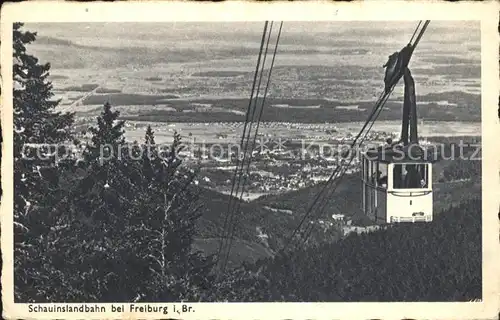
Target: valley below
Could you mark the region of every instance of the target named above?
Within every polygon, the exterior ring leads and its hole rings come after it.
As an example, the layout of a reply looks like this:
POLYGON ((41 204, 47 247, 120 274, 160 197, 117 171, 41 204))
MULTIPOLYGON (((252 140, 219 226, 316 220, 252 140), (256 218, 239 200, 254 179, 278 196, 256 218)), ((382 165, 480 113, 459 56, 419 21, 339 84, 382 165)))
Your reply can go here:
MULTIPOLYGON (((194 184, 203 205, 194 247, 208 255, 216 253, 231 193, 231 181, 236 166, 235 157, 241 150, 240 141, 244 125, 258 51, 260 25, 249 23, 234 23, 229 27, 183 24, 137 24, 121 25, 81 24, 73 26, 70 34, 43 23, 26 25, 39 33, 37 41, 29 49, 42 60, 52 62, 50 75, 56 99, 61 99, 57 111, 75 113, 77 132, 81 140, 90 139, 88 128, 94 125, 104 103, 110 103, 125 122, 125 136, 128 142, 142 142, 148 125, 153 129, 157 144, 168 146, 173 140, 174 133, 180 134, 185 148, 182 154, 185 165, 199 172, 194 184), (124 41, 123 28, 130 30, 124 41)), ((261 92, 255 105, 263 110, 245 191, 232 195, 241 208, 236 214, 234 247, 230 259, 232 266, 270 256, 282 247, 307 210, 313 199, 340 161, 337 154, 350 143, 365 121, 384 86, 382 66, 390 53, 399 50, 413 30, 413 23, 374 33, 371 25, 362 22, 349 24, 349 33, 338 23, 308 24, 305 38, 302 23, 291 23, 285 28, 265 103, 261 92)), ((440 145, 448 150, 453 143, 481 144, 481 62, 479 29, 461 24, 451 26, 435 22, 413 58, 411 68, 416 84, 420 142, 424 145, 440 145), (450 31, 451 27, 455 36, 453 40, 431 35, 450 31)), ((361 213, 361 182, 359 178, 359 163, 357 159, 347 168, 347 174, 335 194, 326 201, 325 210, 311 221, 314 233, 307 245, 334 242, 351 233, 373 230, 361 213), (334 217, 344 216, 342 223, 334 217)), ((444 160, 435 163, 433 172, 435 213, 468 199, 481 196, 480 162, 444 160)), ((398 139, 401 129, 403 86, 401 82, 393 92, 367 138, 366 146, 384 144, 387 138, 398 139)), ((266 65, 264 78, 270 73, 266 65)))

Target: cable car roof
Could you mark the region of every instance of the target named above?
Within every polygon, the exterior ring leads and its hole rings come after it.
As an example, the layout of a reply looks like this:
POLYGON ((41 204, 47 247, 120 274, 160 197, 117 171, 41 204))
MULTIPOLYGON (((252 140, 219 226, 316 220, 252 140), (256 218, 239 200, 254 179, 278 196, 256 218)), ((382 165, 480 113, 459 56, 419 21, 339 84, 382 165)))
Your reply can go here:
POLYGON ((375 148, 371 148, 365 151, 364 155, 368 160, 380 162, 385 163, 429 163, 433 162, 433 154, 431 150, 427 150, 423 149, 420 145, 410 145, 406 146, 400 145, 395 145, 391 146, 387 145, 375 148))

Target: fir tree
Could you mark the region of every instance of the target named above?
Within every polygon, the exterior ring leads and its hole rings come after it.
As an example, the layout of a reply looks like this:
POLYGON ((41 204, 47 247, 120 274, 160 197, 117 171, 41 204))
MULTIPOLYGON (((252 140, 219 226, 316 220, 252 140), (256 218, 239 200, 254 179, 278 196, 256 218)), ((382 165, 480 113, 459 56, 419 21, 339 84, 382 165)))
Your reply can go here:
MULTIPOLYGON (((118 196, 123 194, 132 189, 127 177, 123 175, 123 167, 126 162, 123 157, 126 156, 125 140, 124 135, 124 121, 118 121, 119 112, 112 111, 110 103, 105 103, 103 110, 97 118, 97 126, 89 128, 91 135, 91 140, 84 152, 86 167, 84 177, 78 186, 79 190, 79 194, 76 200, 76 205, 82 208, 86 212, 86 216, 96 220, 100 223, 110 223, 115 219, 114 214, 118 214, 123 213, 122 208, 123 203, 119 201, 118 196)), ((133 196, 127 198, 133 200, 133 196)))
POLYGON ((118 151, 118 146, 123 145, 125 142, 123 126, 124 128, 125 121, 121 121, 117 120, 119 116, 119 111, 112 111, 109 102, 106 102, 100 115, 97 119, 97 127, 91 127, 89 130, 92 135, 91 142, 85 154, 87 160, 90 161, 96 160, 100 157, 104 157, 115 156, 118 151), (105 153, 101 155, 101 148, 105 153))
POLYGON ((37 58, 27 53, 26 46, 36 40, 36 33, 21 30, 23 24, 15 23, 13 27, 13 79, 14 85, 13 98, 14 120, 14 180, 16 193, 15 204, 17 211, 23 211, 27 204, 34 204, 36 200, 36 190, 39 186, 40 179, 39 167, 55 165, 54 160, 50 155, 56 151, 56 146, 71 140, 74 113, 61 114, 55 110, 60 101, 53 99, 52 84, 48 79, 50 67, 50 63, 40 64, 37 58), (37 147, 41 156, 31 160, 26 159, 34 156, 36 151, 28 144, 51 144, 53 147, 37 147))
MULTIPOLYGON (((93 218, 102 222, 105 221, 109 222, 114 220, 113 213, 119 214, 124 212, 121 205, 125 205, 119 198, 120 195, 124 195, 131 190, 131 182, 124 169, 128 165, 127 150, 123 129, 125 122, 117 120, 120 112, 111 110, 111 105, 106 102, 101 113, 97 118, 97 126, 89 128, 89 132, 92 134, 91 140, 85 151, 84 155, 87 165, 85 177, 79 186, 82 209, 87 208, 87 214, 93 218)), ((127 195, 126 199, 133 199, 133 195, 127 195)))
MULTIPOLYGON (((60 101, 53 100, 52 83, 48 80, 50 64, 40 64, 37 58, 27 52, 26 46, 36 40, 36 33, 21 30, 23 24, 16 22, 13 26, 13 86, 14 136, 14 200, 15 252, 14 259, 16 298, 20 298, 23 294, 28 297, 34 282, 44 282, 40 279, 50 279, 50 277, 43 278, 40 274, 52 257, 45 249, 51 244, 45 241, 51 227, 56 226, 63 213, 47 210, 55 205, 60 194, 52 189, 54 180, 58 179, 58 173, 55 152, 65 151, 62 145, 72 138, 73 113, 61 114, 55 110, 60 101), (48 172, 52 181, 48 181, 48 172)), ((38 295, 44 296, 45 291, 34 291, 38 294, 31 294, 31 297, 38 295)), ((51 285, 45 283, 45 288, 51 285)), ((52 255, 57 253, 51 250, 52 255)))
MULTIPOLYGON (((166 150, 158 150, 153 147, 153 159, 148 158, 150 167, 143 172, 142 176, 145 182, 139 185, 143 188, 137 191, 139 201, 135 215, 138 230, 143 233, 138 238, 143 240, 137 243, 141 260, 148 265, 147 281, 143 284, 140 297, 145 301, 168 301, 189 300, 194 301, 203 300, 208 291, 211 278, 209 274, 213 264, 212 257, 205 258, 191 249, 196 231, 196 222, 200 215, 200 204, 197 200, 196 190, 192 189, 192 182, 195 176, 195 172, 182 166, 182 161, 178 158, 179 153, 183 148, 180 135, 175 131, 173 144, 166 150)), ((145 141, 154 145, 154 134, 148 127, 145 141)))
POLYGON ((155 141, 154 134, 150 125, 148 125, 145 136, 145 144, 148 145, 155 145, 155 141))
POLYGON ((154 143, 154 133, 149 129, 147 135, 148 145, 144 144, 142 148, 151 147, 153 155, 136 159, 128 156, 129 146, 121 145, 123 153, 120 159, 112 158, 100 165, 90 166, 89 175, 93 181, 89 190, 82 189, 77 201, 79 209, 91 220, 95 230, 89 232, 86 237, 96 248, 95 253, 88 256, 88 261, 95 261, 96 264, 89 264, 90 269, 95 271, 94 285, 107 288, 98 294, 102 301, 174 301, 190 299, 199 301, 208 287, 209 281, 210 261, 192 250, 196 221, 199 216, 196 196, 190 186, 194 175, 182 166, 177 156, 182 147, 179 134, 174 134, 174 141, 168 150, 159 151, 154 143), (105 176, 106 180, 99 178, 101 174, 105 176), (103 279, 107 279, 104 283, 98 284, 103 279))
MULTIPOLYGON (((143 173, 146 177, 153 178, 155 173, 154 170, 154 166, 153 162, 158 161, 158 152, 155 141, 154 134, 150 125, 148 125, 145 135, 144 141, 143 154, 143 173)), ((149 180, 145 180, 148 186, 150 182, 149 180)))
MULTIPOLYGON (((185 300, 204 300, 204 292, 209 292, 211 261, 192 250, 199 205, 196 199, 196 193, 191 184, 194 174, 182 166, 178 154, 182 149, 180 135, 175 132, 174 143, 165 151, 156 146, 152 128, 147 129, 144 146, 127 146, 124 137, 124 121, 118 121, 119 113, 112 110, 110 104, 106 103, 95 127, 90 128, 92 137, 84 156, 86 165, 74 171, 65 171, 58 167, 56 172, 57 180, 50 188, 35 170, 42 165, 36 160, 32 162, 21 161, 22 143, 57 143, 71 137, 70 130, 72 115, 61 115, 54 112, 57 102, 50 101, 51 87, 46 78, 49 65, 38 65, 36 58, 26 55, 24 44, 34 41, 35 33, 19 32, 20 25, 16 25, 14 47, 18 49, 14 55, 15 61, 20 61, 15 67, 16 90, 14 104, 15 108, 16 178, 17 205, 15 222, 17 227, 15 269, 16 300, 27 302, 135 301, 142 300, 172 301, 185 300), (151 157, 131 157, 146 146, 153 152, 151 157)), ((56 166, 52 158, 45 165, 56 166)))
POLYGON ((90 128, 91 140, 84 154, 86 166, 83 170, 82 179, 76 183, 76 190, 72 199, 69 211, 75 212, 75 219, 83 224, 81 228, 88 231, 79 235, 80 242, 85 243, 85 247, 69 254, 74 258, 69 261, 85 261, 86 267, 82 272, 93 275, 85 279, 85 285, 88 289, 85 296, 95 301, 107 301, 128 299, 132 292, 134 282, 128 276, 133 265, 137 265, 135 246, 137 235, 130 228, 130 216, 133 211, 137 196, 134 185, 138 175, 137 164, 130 159, 124 136, 124 121, 118 121, 119 112, 112 111, 111 105, 106 102, 101 113, 97 118, 97 125, 90 128), (78 260, 76 252, 83 252, 78 260))

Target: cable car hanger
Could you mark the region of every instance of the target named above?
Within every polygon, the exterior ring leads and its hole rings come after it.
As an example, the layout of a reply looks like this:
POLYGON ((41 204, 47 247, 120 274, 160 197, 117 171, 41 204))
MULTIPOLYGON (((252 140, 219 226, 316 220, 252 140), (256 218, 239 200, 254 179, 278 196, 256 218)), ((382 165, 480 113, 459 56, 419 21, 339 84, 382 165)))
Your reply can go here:
MULTIPOLYGON (((388 77, 386 73, 385 89, 380 96, 367 120, 351 144, 350 150, 352 150, 365 129, 371 121, 370 126, 359 143, 360 146, 366 138, 368 134, 381 112, 390 95, 407 68, 413 53, 431 20, 426 20, 420 30, 416 39, 412 45, 412 41, 420 27, 422 21, 419 22, 408 44, 399 52, 395 53, 389 57, 389 61, 383 67, 387 67, 392 61, 391 70, 388 77)), ((297 227, 294 230, 286 242, 284 246, 278 253, 282 253, 291 243, 294 237, 300 229, 305 221, 312 212, 312 210, 324 192, 329 188, 329 195, 322 200, 323 204, 319 213, 320 215, 326 206, 327 201, 335 191, 347 171, 348 166, 352 163, 354 156, 351 156, 343 171, 338 169, 344 164, 338 165, 316 197, 297 227), (335 184, 330 190, 329 187, 333 180, 335 184), (336 176, 340 171, 340 175, 337 179, 336 176)), ((304 238, 303 242, 304 244, 311 233, 312 226, 310 226, 310 230, 304 238)))

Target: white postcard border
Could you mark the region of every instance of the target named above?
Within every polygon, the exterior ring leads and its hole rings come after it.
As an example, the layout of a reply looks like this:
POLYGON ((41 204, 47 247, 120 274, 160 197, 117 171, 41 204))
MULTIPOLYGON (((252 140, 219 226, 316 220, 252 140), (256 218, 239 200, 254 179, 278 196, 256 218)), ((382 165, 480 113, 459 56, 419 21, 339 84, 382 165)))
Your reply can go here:
MULTIPOLYGON (((50 1, 14 3, 4 5, 1 12, 2 48, 2 104, 1 117, 4 139, 2 166, 1 241, 3 262, 2 277, 2 295, 5 318, 41 319, 60 318, 69 319, 166 318, 199 319, 254 319, 271 318, 294 319, 364 319, 369 318, 392 319, 412 318, 421 319, 482 319, 495 317, 500 307, 499 303, 500 287, 497 264, 499 260, 499 219, 498 215, 500 194, 499 180, 500 154, 497 148, 500 128, 497 110, 500 84, 498 59, 499 53, 499 37, 497 29, 500 5, 495 2, 468 2, 456 3, 415 1, 411 2, 354 2, 350 3, 316 2, 293 2, 262 3, 233 1, 221 3, 153 2, 77 3, 50 1), (29 313, 29 304, 15 304, 13 298, 13 225, 12 92, 12 22, 55 22, 98 21, 102 22, 135 21, 241 21, 262 21, 267 19, 290 21, 335 20, 339 21, 360 20, 477 20, 481 20, 482 76, 482 128, 483 158, 482 189, 483 215, 483 302, 425 303, 219 303, 186 303, 196 311, 179 314, 172 311, 167 315, 142 313, 29 313)), ((148 305, 168 306, 171 311, 174 305, 181 308, 182 303, 152 303, 148 305)), ((128 311, 130 304, 114 303, 115 307, 123 304, 128 311)), ((110 311, 112 304, 98 304, 106 307, 110 311)), ((63 306, 84 304, 49 304, 63 306)))

